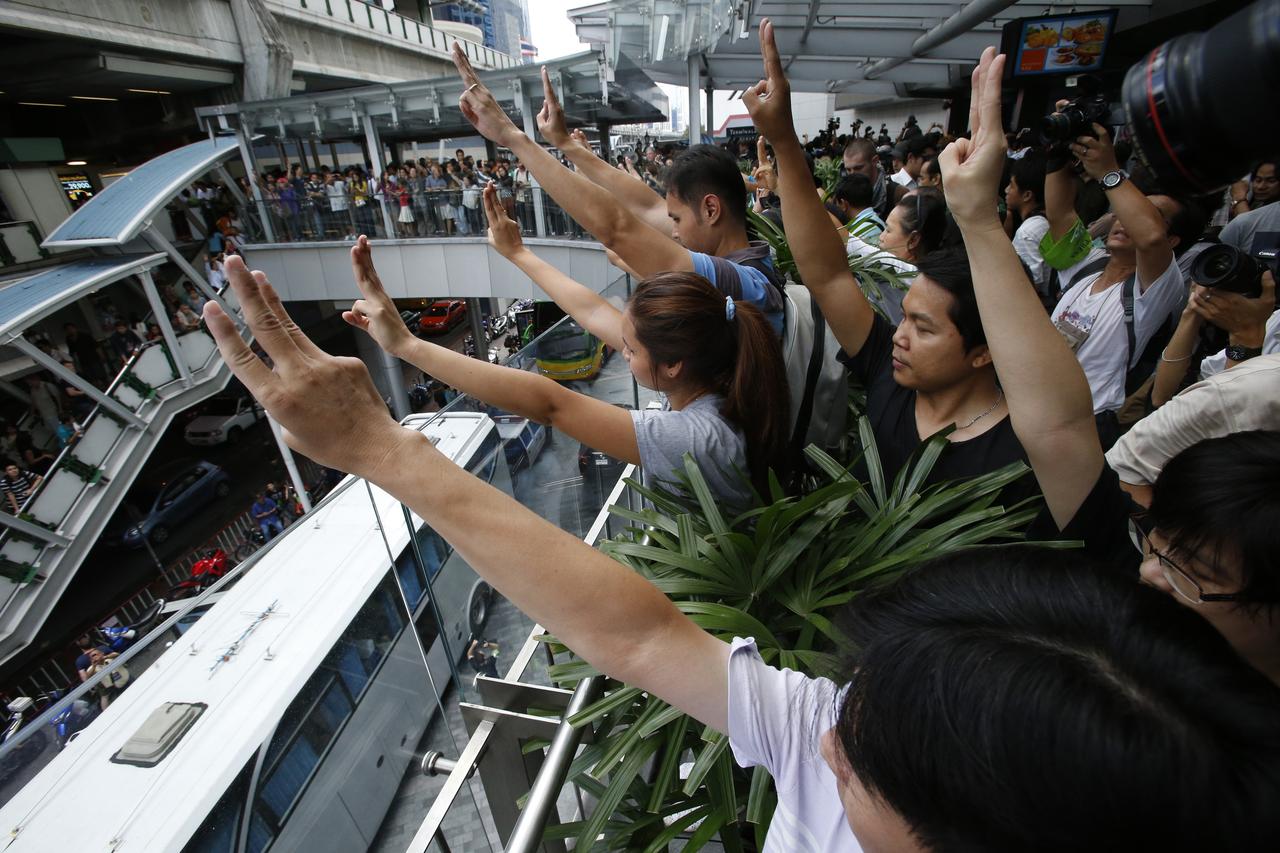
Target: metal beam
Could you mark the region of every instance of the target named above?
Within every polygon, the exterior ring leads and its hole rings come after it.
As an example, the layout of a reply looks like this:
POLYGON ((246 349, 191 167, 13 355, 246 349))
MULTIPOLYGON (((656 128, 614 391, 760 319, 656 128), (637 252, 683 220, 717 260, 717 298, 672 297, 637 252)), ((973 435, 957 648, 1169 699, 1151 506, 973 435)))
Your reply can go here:
POLYGON ((237 125, 236 133, 242 160, 248 178, 248 182, 255 199, 265 239, 269 243, 275 242, 274 232, 271 225, 266 204, 263 198, 257 177, 257 171, 252 152, 252 144, 243 122, 237 125))
POLYGON ((71 539, 46 528, 10 514, 6 512, 0 512, 0 526, 9 528, 26 537, 37 539, 51 546, 65 548, 71 543, 71 539))
POLYGON ((695 54, 689 56, 687 60, 688 79, 687 84, 689 111, 689 125, 688 138, 690 146, 701 143, 701 112, 700 108, 701 76, 700 56, 695 54))
POLYGON ((81 391, 115 416, 136 428, 145 430, 148 424, 117 400, 107 395, 95 386, 79 375, 66 369, 59 361, 48 355, 21 335, 17 335, 9 342, 16 348, 61 379, 81 391))
MULTIPOLYGON (((922 56, 969 32, 975 27, 1015 4, 1017 0, 973 0, 969 4, 912 42, 910 57, 922 56)), ((895 57, 883 59, 866 70, 866 79, 874 79, 885 72, 906 62, 909 58, 895 57)), ((973 56, 974 62, 979 57, 973 56)))
POLYGON ((373 173, 370 177, 370 185, 367 203, 377 202, 380 209, 385 230, 388 238, 394 238, 396 231, 394 221, 390 213, 389 202, 384 193, 375 192, 373 186, 384 173, 381 141, 371 115, 366 111, 362 117, 363 127, 373 173))
POLYGON ((143 287, 146 297, 159 326, 165 343, 169 350, 184 387, 191 387, 193 380, 190 370, 182 356, 176 335, 173 329, 167 308, 162 300, 150 271, 145 270, 138 273, 138 277, 143 287))
MULTIPOLYGON (((521 87, 519 105, 521 113, 524 132, 532 140, 537 140, 535 115, 532 106, 531 97, 526 87, 521 87)), ((535 220, 535 234, 540 237, 545 237, 547 233, 545 208, 543 194, 540 187, 532 189, 532 198, 535 220)))
POLYGON ((239 330, 244 324, 238 319, 238 315, 214 288, 203 275, 196 271, 189 261, 152 225, 143 231, 141 236, 157 250, 166 254, 170 259, 195 285, 207 298, 216 302, 233 321, 239 330))

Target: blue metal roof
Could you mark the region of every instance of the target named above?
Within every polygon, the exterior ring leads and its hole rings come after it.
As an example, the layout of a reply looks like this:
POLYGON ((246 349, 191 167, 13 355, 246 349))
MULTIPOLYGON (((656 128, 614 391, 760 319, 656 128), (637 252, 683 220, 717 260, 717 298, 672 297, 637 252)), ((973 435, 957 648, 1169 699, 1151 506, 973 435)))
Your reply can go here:
POLYGON ((194 180, 237 153, 238 147, 235 137, 221 136, 184 146, 147 161, 105 188, 67 219, 41 244, 46 247, 121 245, 135 238, 149 220, 185 187, 194 180))
POLYGON ((124 255, 84 260, 51 268, 19 280, 0 288, 0 341, 7 341, 20 334, 33 323, 86 294, 131 275, 163 264, 167 257, 161 253, 124 255))

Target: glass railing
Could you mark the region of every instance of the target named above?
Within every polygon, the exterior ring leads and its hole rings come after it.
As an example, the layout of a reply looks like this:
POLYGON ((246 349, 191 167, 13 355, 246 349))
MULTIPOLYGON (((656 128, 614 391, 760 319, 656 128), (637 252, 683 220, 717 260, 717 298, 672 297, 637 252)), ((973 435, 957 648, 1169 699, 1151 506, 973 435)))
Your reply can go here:
MULTIPOLYGON (((241 243, 291 243, 352 240, 361 233, 379 239, 486 237, 487 226, 478 188, 465 189, 419 189, 362 194, 345 191, 328 194, 318 191, 311 195, 266 191, 262 201, 250 199, 247 206, 236 207, 241 243)), ((539 188, 527 186, 505 189, 498 196, 508 215, 519 224, 523 235, 568 239, 593 239, 551 197, 539 188)))
MULTIPOLYGON (((481 655, 446 630, 459 614, 436 610, 447 598, 452 549, 408 511, 403 514, 414 530, 412 552, 418 565, 430 566, 416 583, 384 539, 368 543, 377 553, 387 547, 388 571, 394 573, 418 633, 429 668, 434 655, 448 661, 448 676, 418 687, 431 706, 413 710, 423 716, 422 738, 400 744, 397 755, 408 764, 397 784, 377 796, 364 797, 356 822, 377 828, 365 841, 369 850, 401 852, 408 847, 440 797, 442 813, 432 828, 432 850, 500 850, 499 830, 512 820, 514 799, 500 806, 496 819, 481 779, 448 774, 478 730, 506 732, 493 718, 492 708, 501 701, 505 684, 538 691, 549 703, 543 728, 550 734, 557 727, 556 702, 569 694, 550 685, 548 645, 537 642, 537 626, 499 595, 489 590, 481 616, 472 608, 466 618, 481 655), (407 601, 429 601, 416 612, 407 601)), ((186 650, 171 648, 220 594, 251 572, 282 543, 313 535, 314 526, 303 521, 272 541, 197 597, 183 600, 161 624, 74 690, 29 698, 0 746, 0 820, 22 821, 4 806, 36 778, 41 797, 56 797, 59 786, 50 782, 81 771, 66 746, 89 733, 88 744, 110 735, 92 727, 99 725, 136 729, 143 720, 121 715, 99 716, 101 707, 128 693, 159 659, 170 660, 157 677, 165 677, 186 650), (120 670, 128 671, 127 682, 119 685, 120 670)), ((410 416, 415 424, 448 424, 450 413, 480 412, 494 419, 495 450, 477 472, 556 525, 592 542, 613 532, 600 514, 624 471, 624 466, 566 436, 465 396, 452 401, 440 412, 410 416)), ((636 385, 621 354, 603 358, 590 376, 565 382, 574 390, 614 404, 640 408, 652 403, 654 394, 636 385)), ((507 361, 509 366, 547 374, 563 359, 565 339, 587 335, 567 317, 545 331, 507 361)), ((378 529, 389 530, 385 504, 363 482, 349 477, 312 511, 317 513, 337 500, 357 499, 362 513, 383 506, 378 529)), ((526 702, 511 695, 505 706, 527 726, 538 726, 537 701, 526 702)), ((619 306, 629 293, 630 281, 622 276, 602 293, 619 306)), ((280 720, 278 716, 244 728, 270 732, 280 720)), ((512 542, 512 559, 519 559, 520 543, 512 542)), ((41 808, 61 808, 66 804, 42 803, 41 808)))

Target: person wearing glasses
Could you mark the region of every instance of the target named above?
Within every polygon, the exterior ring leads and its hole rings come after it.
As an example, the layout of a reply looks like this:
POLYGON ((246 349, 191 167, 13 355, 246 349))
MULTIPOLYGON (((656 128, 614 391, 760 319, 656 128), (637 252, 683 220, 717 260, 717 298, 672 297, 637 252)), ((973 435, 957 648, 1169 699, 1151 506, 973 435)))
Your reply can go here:
POLYGON ((976 134, 974 140, 958 140, 941 153, 946 199, 967 248, 977 306, 1013 430, 1027 456, 1046 501, 1046 510, 1028 533, 1029 538, 1083 540, 1088 556, 1139 576, 1208 620, 1241 656, 1275 683, 1280 683, 1280 434, 1278 373, 1261 358, 1224 373, 1215 386, 1199 392, 1200 406, 1178 405, 1177 398, 1134 429, 1113 452, 1124 467, 1147 467, 1150 487, 1135 494, 1147 505, 1145 509, 1122 490, 1117 472, 1107 464, 1096 427, 1089 381, 1066 339, 1055 333, 997 216, 994 200, 1004 167, 1006 143, 1002 133, 976 134), (1232 381, 1252 380, 1252 393, 1230 392, 1232 381), (1239 372, 1271 367, 1271 373, 1239 372))
MULTIPOLYGON (((391 419, 363 361, 324 354, 294 323, 262 273, 251 274, 237 257, 227 271, 254 337, 272 357, 274 370, 255 357, 216 302, 205 306, 205 319, 227 364, 283 428, 290 446, 323 464, 349 470, 403 502, 450 542, 480 576, 594 667, 690 715, 710 741, 718 731, 741 767, 762 766, 775 782, 776 800, 762 853, 978 850, 1059 853, 1112 850, 1270 851, 1280 833, 1280 733, 1280 691, 1243 663, 1210 628, 1154 591, 1086 566, 1070 551, 971 549, 919 568, 855 600, 848 638, 856 654, 835 681, 768 665, 764 657, 778 652, 776 637, 751 638, 697 625, 646 577, 544 520, 450 461, 421 433, 391 419), (511 560, 512 541, 522 544, 521 560, 511 560)), ((791 127, 789 90, 767 18, 760 27, 769 78, 743 96, 754 114, 791 127)), ((1001 65, 989 47, 974 78, 988 123, 999 123, 1001 65)), ((992 206, 990 224, 1017 268, 992 206)), ((734 813, 721 833, 726 842, 741 829, 734 813)))

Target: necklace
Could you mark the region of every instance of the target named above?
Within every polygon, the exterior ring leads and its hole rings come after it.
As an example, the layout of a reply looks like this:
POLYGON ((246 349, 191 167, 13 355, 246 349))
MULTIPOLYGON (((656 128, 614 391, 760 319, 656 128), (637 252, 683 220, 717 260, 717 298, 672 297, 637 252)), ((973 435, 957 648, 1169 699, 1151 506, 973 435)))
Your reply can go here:
POLYGON ((973 418, 965 424, 956 428, 957 432, 966 429, 974 425, 975 423, 988 415, 997 408, 1003 398, 1003 393, 1002 389, 998 389, 998 394, 994 403, 987 409, 973 418))

